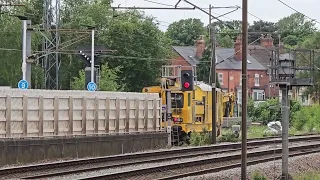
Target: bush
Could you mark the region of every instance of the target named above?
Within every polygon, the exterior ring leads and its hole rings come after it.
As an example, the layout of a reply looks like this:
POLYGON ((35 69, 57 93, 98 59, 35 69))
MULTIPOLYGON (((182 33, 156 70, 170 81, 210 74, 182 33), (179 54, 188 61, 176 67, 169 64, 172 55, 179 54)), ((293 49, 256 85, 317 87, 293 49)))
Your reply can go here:
POLYGON ((297 129, 296 130, 300 131, 305 129, 306 130, 310 132, 314 130, 315 129, 319 131, 320 129, 320 107, 319 105, 315 105, 313 106, 308 106, 302 107, 300 111, 293 113, 292 118, 292 126, 297 129))
POLYGON ((267 178, 258 171, 255 171, 253 174, 253 178, 251 179, 256 180, 267 180, 267 178))
MULTIPOLYGON (((248 105, 248 116, 251 117, 254 122, 260 122, 264 125, 265 125, 272 121, 280 120, 281 118, 281 103, 280 103, 278 98, 274 98, 276 99, 270 99, 265 102, 259 103, 258 107, 254 107, 254 103, 253 100, 249 100, 248 105)), ((301 109, 301 106, 299 102, 294 100, 290 100, 290 120, 291 120, 294 114, 301 109)))
POLYGON ((221 135, 218 140, 221 142, 237 142, 239 140, 232 131, 233 130, 227 130, 226 132, 222 133, 222 137, 221 135))
POLYGON ((193 146, 198 146, 207 145, 211 143, 211 132, 208 131, 204 128, 202 132, 200 133, 194 131, 191 133, 190 140, 190 145, 193 146))

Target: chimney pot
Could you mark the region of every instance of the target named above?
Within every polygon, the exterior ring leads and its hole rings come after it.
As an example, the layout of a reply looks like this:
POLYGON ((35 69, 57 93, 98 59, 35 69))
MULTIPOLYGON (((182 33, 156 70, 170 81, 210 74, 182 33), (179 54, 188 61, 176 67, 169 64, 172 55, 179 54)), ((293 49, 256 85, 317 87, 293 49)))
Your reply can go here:
POLYGON ((240 61, 242 60, 242 34, 240 34, 237 38, 235 43, 234 44, 235 54, 235 58, 240 61))
POLYGON ((284 44, 281 42, 280 41, 279 48, 279 52, 280 54, 284 54, 284 44))
POLYGON ((262 33, 260 41, 260 45, 266 47, 266 48, 270 48, 274 46, 273 43, 274 40, 273 39, 271 35, 272 34, 267 34, 265 38, 263 34, 262 33))
POLYGON ((204 35, 200 35, 200 37, 196 42, 196 55, 198 58, 202 58, 203 56, 203 54, 205 50, 206 45, 205 44, 204 35))

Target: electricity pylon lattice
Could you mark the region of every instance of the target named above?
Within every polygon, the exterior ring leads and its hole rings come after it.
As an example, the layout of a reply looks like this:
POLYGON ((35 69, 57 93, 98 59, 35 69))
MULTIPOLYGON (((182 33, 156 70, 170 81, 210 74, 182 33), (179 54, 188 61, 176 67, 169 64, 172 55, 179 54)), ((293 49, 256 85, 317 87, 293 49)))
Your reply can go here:
POLYGON ((45 89, 60 89, 59 84, 59 71, 61 62, 60 59, 60 54, 57 52, 51 52, 53 51, 57 51, 59 47, 60 43, 60 35, 59 31, 60 25, 60 0, 44 0, 43 8, 44 8, 43 24, 43 28, 45 29, 48 34, 43 40, 43 44, 42 49, 43 53, 42 65, 44 69, 44 73, 45 89))

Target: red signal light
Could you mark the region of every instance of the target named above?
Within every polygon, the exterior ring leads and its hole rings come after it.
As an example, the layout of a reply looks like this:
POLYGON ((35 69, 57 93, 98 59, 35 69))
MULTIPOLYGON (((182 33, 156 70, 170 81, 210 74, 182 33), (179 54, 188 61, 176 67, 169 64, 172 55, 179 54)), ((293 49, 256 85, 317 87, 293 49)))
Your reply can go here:
POLYGON ((187 89, 190 87, 190 83, 186 82, 184 84, 184 88, 188 88, 187 89))

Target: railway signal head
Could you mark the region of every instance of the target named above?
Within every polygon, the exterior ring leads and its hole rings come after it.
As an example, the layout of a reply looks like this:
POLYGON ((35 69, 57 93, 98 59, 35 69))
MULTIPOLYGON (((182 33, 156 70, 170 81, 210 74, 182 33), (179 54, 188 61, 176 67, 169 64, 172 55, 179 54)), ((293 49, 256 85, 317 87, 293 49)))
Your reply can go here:
POLYGON ((194 89, 194 78, 192 74, 193 74, 193 71, 191 70, 182 70, 181 73, 182 74, 181 79, 181 85, 182 83, 181 91, 193 91, 194 89))

